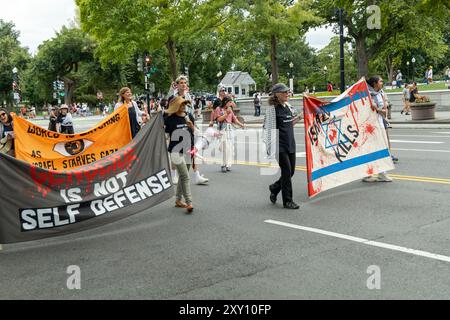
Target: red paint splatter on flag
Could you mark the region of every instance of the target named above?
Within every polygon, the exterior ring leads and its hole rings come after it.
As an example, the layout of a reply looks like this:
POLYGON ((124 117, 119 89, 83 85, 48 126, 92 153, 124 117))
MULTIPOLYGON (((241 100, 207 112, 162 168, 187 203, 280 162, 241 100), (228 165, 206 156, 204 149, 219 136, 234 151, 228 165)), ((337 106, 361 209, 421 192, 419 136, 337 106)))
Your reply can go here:
POLYGON ((365 130, 368 134, 373 135, 375 131, 375 127, 373 125, 369 124, 368 123, 365 130))

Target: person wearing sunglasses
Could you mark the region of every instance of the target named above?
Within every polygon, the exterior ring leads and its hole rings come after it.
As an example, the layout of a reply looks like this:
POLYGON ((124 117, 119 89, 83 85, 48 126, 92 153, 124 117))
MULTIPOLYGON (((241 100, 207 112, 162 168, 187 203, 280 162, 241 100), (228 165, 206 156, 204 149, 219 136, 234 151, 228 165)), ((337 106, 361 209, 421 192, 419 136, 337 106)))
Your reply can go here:
POLYGON ((14 145, 13 138, 14 140, 13 120, 11 115, 5 108, 0 108, 0 153, 8 154, 9 155, 14 156, 14 145))

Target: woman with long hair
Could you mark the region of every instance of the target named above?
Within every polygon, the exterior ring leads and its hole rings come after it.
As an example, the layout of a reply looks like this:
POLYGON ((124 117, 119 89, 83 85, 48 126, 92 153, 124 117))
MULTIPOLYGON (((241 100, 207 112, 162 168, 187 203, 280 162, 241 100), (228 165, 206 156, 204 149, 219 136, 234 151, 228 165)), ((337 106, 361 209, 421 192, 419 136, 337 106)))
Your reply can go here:
POLYGON ((279 83, 273 86, 269 100, 269 106, 266 111, 266 115, 264 125, 264 132, 267 152, 270 157, 275 157, 279 164, 281 171, 281 178, 269 186, 270 194, 270 201, 274 204, 276 203, 278 194, 282 191, 283 205, 285 209, 299 209, 299 205, 293 201, 292 178, 295 172, 296 162, 296 143, 294 133, 294 126, 301 118, 289 104, 289 89, 284 83, 279 83), (278 144, 274 145, 277 129, 278 131, 278 144))
POLYGON ((15 156, 14 147, 14 134, 13 119, 10 113, 4 108, 0 108, 0 152, 11 156, 15 156))
POLYGON ((142 121, 142 115, 147 112, 141 111, 138 107, 137 103, 132 99, 132 94, 131 89, 127 87, 122 87, 119 92, 119 101, 115 106, 114 110, 116 110, 123 105, 127 106, 129 117, 130 127, 132 138, 136 136, 139 131, 141 127, 140 122, 146 122, 149 117, 148 114, 142 121))

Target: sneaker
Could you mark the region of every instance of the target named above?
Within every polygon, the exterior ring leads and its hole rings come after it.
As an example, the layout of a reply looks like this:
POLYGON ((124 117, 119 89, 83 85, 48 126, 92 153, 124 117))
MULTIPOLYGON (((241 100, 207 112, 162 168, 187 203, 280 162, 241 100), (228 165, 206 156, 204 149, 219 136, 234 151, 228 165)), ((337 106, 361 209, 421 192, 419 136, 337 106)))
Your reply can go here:
POLYGON ((208 183, 209 180, 200 175, 194 175, 194 183, 197 185, 204 185, 204 184, 208 183))
POLYGON ((230 172, 231 170, 231 168, 230 167, 226 167, 226 171, 230 172))
POLYGON ((292 201, 288 201, 290 202, 286 202, 284 205, 284 208, 289 209, 293 209, 295 210, 300 208, 300 206, 294 202, 292 201))
POLYGON ((378 180, 378 175, 373 175, 369 176, 363 179, 362 181, 365 182, 377 182, 378 180))
POLYGON ((189 206, 188 204, 186 208, 187 212, 188 213, 192 213, 194 209, 192 205, 193 204, 189 204, 189 206))
POLYGON ((221 172, 224 173, 228 172, 227 171, 226 166, 222 166, 221 168, 221 172))
POLYGON ((380 173, 377 178, 377 181, 382 182, 391 182, 394 180, 386 174, 384 173, 380 173))
POLYGON ((398 163, 399 161, 399 159, 393 156, 391 156, 392 160, 394 163, 398 163))

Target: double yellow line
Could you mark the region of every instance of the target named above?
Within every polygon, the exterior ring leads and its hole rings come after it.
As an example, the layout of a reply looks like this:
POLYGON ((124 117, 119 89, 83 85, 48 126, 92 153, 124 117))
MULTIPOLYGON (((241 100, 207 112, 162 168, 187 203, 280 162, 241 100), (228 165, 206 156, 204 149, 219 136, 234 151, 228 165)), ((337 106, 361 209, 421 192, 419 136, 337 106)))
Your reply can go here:
MULTIPOLYGON (((405 175, 389 174, 389 176, 395 180, 407 181, 416 182, 421 182, 439 184, 443 184, 450 185, 450 179, 442 178, 423 177, 419 176, 411 176, 405 175)), ((270 168, 271 167, 278 168, 278 164, 262 163, 257 162, 239 161, 234 161, 234 164, 238 165, 251 166, 270 168)), ((216 159, 218 158, 213 159, 205 159, 205 162, 210 163, 220 163, 222 159, 216 159)), ((296 166, 296 171, 302 171, 306 172, 307 168, 304 166, 296 166)))

